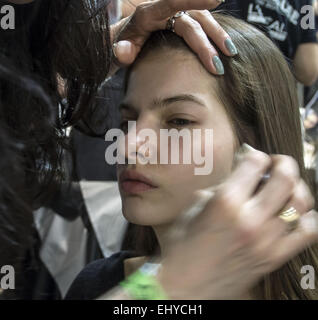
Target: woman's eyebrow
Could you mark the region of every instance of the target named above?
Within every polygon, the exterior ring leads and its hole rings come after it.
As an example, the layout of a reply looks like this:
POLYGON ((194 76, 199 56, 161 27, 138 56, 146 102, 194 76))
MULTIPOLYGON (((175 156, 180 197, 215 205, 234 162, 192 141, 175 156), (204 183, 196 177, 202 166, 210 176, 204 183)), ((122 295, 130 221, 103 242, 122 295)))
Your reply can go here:
POLYGON ((178 102, 191 102, 202 107, 207 107, 205 103, 198 97, 195 96, 191 94, 181 94, 179 95, 178 95, 162 99, 155 99, 152 104, 155 107, 165 107, 178 102))
MULTIPOLYGON (((198 97, 191 94, 181 94, 179 95, 173 96, 166 98, 157 98, 152 101, 151 105, 151 109, 162 107, 167 107, 175 103, 182 102, 190 102, 202 107, 207 107, 205 103, 198 97)), ((130 111, 136 111, 137 109, 135 106, 128 102, 123 101, 119 106, 119 110, 121 111, 125 110, 130 111)))

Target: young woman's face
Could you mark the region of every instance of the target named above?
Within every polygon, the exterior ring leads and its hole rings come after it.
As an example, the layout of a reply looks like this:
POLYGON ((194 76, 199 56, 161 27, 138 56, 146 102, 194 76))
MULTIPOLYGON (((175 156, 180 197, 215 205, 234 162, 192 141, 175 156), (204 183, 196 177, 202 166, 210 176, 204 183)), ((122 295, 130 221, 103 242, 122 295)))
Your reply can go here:
MULTIPOLYGON (((192 198, 194 191, 216 185, 223 181, 231 172, 237 141, 231 125, 224 108, 216 96, 216 79, 203 68, 195 56, 189 53, 184 53, 174 50, 163 49, 158 52, 150 54, 135 66, 130 76, 126 96, 121 107, 122 123, 125 128, 127 121, 136 121, 136 136, 126 137, 126 159, 134 157, 136 153, 128 150, 128 144, 136 143, 137 149, 146 142, 141 135, 142 129, 150 129, 157 134, 158 139, 156 144, 150 144, 151 148, 157 148, 157 164, 141 164, 138 160, 143 157, 137 152, 137 164, 119 165, 117 170, 124 214, 127 219, 134 224, 154 226, 162 226, 172 223, 192 198), (160 146, 160 129, 188 129, 192 134, 194 129, 202 129, 201 137, 197 136, 191 138, 191 144, 196 146, 192 152, 199 152, 198 147, 202 148, 202 156, 213 149, 213 171, 206 175, 195 175, 195 168, 199 167, 193 159, 191 164, 160 164, 160 154, 165 146, 171 154, 171 143, 160 146), (213 129, 213 140, 205 139, 205 129, 213 129)), ((180 162, 183 161, 183 150, 186 146, 181 142, 179 146, 180 162)))

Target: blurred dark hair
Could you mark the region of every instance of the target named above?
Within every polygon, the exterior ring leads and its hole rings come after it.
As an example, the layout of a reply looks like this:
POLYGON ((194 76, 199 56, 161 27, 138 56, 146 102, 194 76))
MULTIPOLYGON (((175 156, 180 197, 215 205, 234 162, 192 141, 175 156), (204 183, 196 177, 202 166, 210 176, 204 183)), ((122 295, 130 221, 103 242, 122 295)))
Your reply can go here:
MULTIPOLYGON (((95 97, 99 86, 106 79, 110 66, 111 50, 107 8, 109 1, 79 0, 38 0, 31 4, 25 5, 16 5, 16 30, 0 30, 0 177, 0 266, 10 264, 17 268, 24 253, 32 244, 32 230, 33 220, 32 211, 48 202, 61 181, 66 180, 62 162, 63 155, 68 148, 65 130, 68 126, 74 125, 83 132, 93 135, 99 135, 92 128, 96 126, 96 116, 95 97), (61 91, 58 86, 61 80, 65 86, 61 91)), ((99 118, 105 119, 108 111, 99 109, 99 118)))

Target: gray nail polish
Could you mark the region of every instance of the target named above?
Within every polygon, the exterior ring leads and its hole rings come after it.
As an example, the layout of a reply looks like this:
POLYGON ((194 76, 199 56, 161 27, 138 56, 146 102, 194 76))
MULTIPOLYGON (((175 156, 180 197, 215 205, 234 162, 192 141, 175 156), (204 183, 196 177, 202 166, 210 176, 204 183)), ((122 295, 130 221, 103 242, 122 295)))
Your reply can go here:
POLYGON ((225 44, 231 55, 237 55, 238 53, 237 49, 233 42, 230 38, 229 38, 225 40, 225 44))
POLYGON ((218 74, 220 75, 224 75, 224 67, 222 62, 218 56, 214 56, 212 60, 218 74))

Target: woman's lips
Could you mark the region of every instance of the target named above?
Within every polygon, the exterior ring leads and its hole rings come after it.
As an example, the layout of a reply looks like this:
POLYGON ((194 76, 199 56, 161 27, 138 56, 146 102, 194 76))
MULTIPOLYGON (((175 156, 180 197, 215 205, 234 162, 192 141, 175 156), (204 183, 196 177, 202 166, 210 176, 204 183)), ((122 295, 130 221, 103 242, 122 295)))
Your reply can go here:
POLYGON ((154 187, 140 181, 139 181, 128 180, 121 183, 121 189, 126 193, 135 194, 147 191, 154 189, 154 187))
POLYGON ((124 170, 120 175, 119 179, 119 183, 121 188, 123 192, 130 194, 136 194, 152 190, 156 188, 157 188, 150 180, 141 174, 135 171, 131 170, 124 170))

